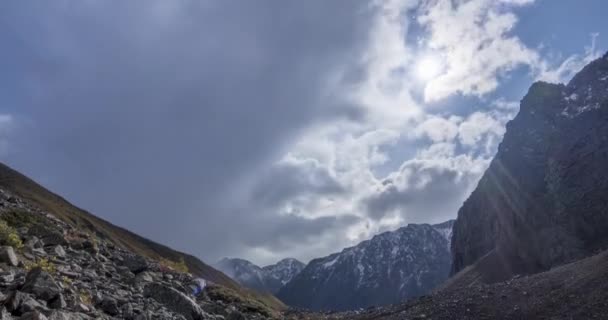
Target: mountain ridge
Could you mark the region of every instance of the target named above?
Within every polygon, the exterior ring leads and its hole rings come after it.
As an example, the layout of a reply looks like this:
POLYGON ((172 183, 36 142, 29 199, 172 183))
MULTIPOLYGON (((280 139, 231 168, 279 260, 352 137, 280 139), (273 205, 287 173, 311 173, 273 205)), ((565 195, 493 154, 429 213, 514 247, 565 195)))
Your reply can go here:
POLYGON ((261 267, 247 260, 239 258, 222 258, 215 266, 236 281, 242 285, 260 292, 267 292, 276 294, 281 287, 287 283, 304 268, 305 264, 294 258, 285 258, 273 264, 261 267))
POLYGON ((398 302, 406 298, 426 293, 447 278, 450 265, 450 257, 447 237, 441 229, 452 224, 448 222, 437 227, 427 224, 410 224, 393 231, 384 232, 360 243, 324 257, 311 260, 300 274, 282 288, 277 295, 281 300, 291 306, 316 310, 344 310, 398 302))

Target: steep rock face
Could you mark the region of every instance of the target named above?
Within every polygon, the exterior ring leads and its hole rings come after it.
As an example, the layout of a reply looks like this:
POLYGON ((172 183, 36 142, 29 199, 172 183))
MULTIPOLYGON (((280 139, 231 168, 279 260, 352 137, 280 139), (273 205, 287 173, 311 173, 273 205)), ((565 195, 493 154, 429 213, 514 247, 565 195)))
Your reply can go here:
POLYGON ((608 214, 607 210, 608 174, 605 169, 608 162, 608 54, 588 65, 566 85, 539 82, 534 84, 522 101, 519 114, 507 126, 507 131, 494 159, 474 191, 459 210, 452 240, 453 274, 473 264, 484 281, 489 282, 506 279, 514 274, 538 272, 594 253, 608 245, 608 214))
POLYGON ((396 231, 383 233, 354 247, 345 249, 341 252, 311 261, 300 274, 279 291, 278 296, 281 300, 291 306, 317 310, 344 310, 399 302, 405 299, 426 293, 447 278, 450 266, 450 256, 446 234, 450 234, 449 223, 436 226, 425 224, 419 225, 411 224, 396 231))
POLYGON ((282 260, 275 264, 264 267, 260 267, 244 259, 232 258, 225 258, 216 264, 216 267, 244 286, 254 289, 261 292, 267 292, 274 293, 278 292, 280 288, 288 282, 304 268, 304 264, 296 259, 288 258, 282 260))

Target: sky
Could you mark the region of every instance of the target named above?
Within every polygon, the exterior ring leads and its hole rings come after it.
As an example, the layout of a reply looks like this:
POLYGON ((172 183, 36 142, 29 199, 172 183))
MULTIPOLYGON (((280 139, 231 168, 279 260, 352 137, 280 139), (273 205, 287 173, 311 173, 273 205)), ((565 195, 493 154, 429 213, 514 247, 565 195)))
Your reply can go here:
POLYGON ((517 114, 520 100, 534 81, 567 82, 576 71, 608 49, 607 1, 601 0, 421 0, 347 1, 91 0, 1 1, 0 7, 0 160, 95 214, 153 240, 193 254, 212 264, 223 257, 242 257, 264 266, 289 256, 305 261, 332 253, 381 233, 412 223, 438 223, 453 218, 488 166, 505 131, 505 124, 517 114))

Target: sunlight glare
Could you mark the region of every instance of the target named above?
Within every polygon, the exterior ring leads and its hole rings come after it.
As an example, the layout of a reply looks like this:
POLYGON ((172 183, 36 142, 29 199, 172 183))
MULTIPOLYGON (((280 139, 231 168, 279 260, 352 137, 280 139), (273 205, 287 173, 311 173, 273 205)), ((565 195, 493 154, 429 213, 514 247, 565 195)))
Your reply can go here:
POLYGON ((428 81, 432 79, 441 73, 442 66, 438 58, 432 57, 423 57, 417 64, 416 69, 416 73, 418 77, 422 80, 428 81))

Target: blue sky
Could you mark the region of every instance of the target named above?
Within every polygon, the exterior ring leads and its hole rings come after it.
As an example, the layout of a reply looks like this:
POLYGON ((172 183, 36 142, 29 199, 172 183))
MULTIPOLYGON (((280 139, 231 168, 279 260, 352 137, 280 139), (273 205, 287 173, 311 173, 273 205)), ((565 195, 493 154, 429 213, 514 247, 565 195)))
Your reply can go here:
POLYGON ((263 265, 288 256, 306 260, 336 251, 387 230, 392 230, 409 223, 436 223, 453 218, 491 160, 509 119, 517 114, 518 102, 535 80, 565 82, 583 66, 608 49, 606 1, 542 0, 438 0, 255 2, 193 1, 88 1, 62 0, 58 1, 8 1, 0 4, 0 67, 0 159, 99 216, 151 238, 213 262, 225 256, 247 258, 263 265))

